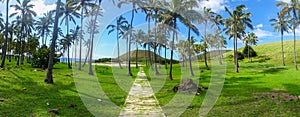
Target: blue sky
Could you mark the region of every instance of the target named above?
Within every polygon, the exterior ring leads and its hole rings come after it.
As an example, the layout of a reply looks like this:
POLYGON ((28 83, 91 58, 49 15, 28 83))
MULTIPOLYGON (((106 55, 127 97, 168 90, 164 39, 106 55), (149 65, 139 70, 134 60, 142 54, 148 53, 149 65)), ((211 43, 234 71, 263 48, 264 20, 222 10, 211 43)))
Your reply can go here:
MULTIPOLYGON (((251 12, 253 15, 251 18, 253 22, 252 23, 255 28, 254 30, 247 30, 247 32, 254 32, 259 38, 259 44, 264 43, 272 42, 280 40, 280 36, 278 32, 273 32, 273 27, 270 26, 269 20, 276 17, 276 13, 281 9, 274 5, 279 1, 288 1, 286 0, 210 0, 208 1, 202 2, 198 5, 202 8, 198 8, 199 12, 205 6, 211 8, 215 12, 221 14, 224 18, 228 18, 228 14, 224 10, 224 6, 227 6, 230 10, 234 9, 236 5, 242 4, 246 5, 248 8, 247 12, 251 12)), ((115 33, 110 34, 112 35, 107 35, 107 30, 105 30, 106 26, 112 23, 115 24, 115 18, 122 14, 129 22, 131 14, 130 16, 131 5, 125 5, 119 8, 111 3, 110 0, 104 0, 102 4, 104 11, 103 17, 99 17, 100 25, 100 34, 96 35, 95 46, 95 54, 94 58, 110 57, 116 55, 116 38, 115 33)), ((46 12, 55 8, 55 0, 32 0, 32 4, 34 4, 34 10, 38 13, 38 17, 42 16, 42 14, 46 12)), ((142 13, 137 13, 134 20, 134 27, 146 30, 147 27, 145 19, 145 15, 142 13)), ((180 30, 182 33, 182 38, 185 38, 187 29, 183 26, 179 26, 180 30)), ((121 45, 121 53, 125 53, 125 41, 122 39, 120 43, 121 45)), ((0 10, 2 14, 5 14, 5 4, 0 3, 0 10)), ((228 49, 232 49, 232 42, 231 39, 228 43, 228 49)), ((284 34, 289 35, 284 38, 286 39, 292 39, 292 34, 284 34)), ((16 0, 11 0, 11 5, 16 4, 16 0)), ((300 29, 296 29, 297 35, 300 35, 300 29)), ((13 10, 15 9, 10 8, 10 13, 17 12, 13 10)), ((240 47, 242 47, 244 43, 239 42, 240 47)), ((75 26, 71 26, 71 30, 72 28, 75 26)))

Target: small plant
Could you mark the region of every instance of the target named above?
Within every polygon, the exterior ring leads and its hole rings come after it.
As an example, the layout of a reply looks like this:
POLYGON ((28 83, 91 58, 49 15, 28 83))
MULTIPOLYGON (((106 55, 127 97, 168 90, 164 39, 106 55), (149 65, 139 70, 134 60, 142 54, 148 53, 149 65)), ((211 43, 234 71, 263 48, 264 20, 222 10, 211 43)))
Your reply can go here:
MULTIPOLYGON (((33 57, 31 65, 34 67, 39 68, 46 69, 48 66, 49 57, 50 49, 45 46, 42 46, 42 47, 37 50, 39 51, 33 52, 33 57)), ((55 54, 54 64, 58 62, 59 62, 58 57, 60 56, 56 55, 55 54)))

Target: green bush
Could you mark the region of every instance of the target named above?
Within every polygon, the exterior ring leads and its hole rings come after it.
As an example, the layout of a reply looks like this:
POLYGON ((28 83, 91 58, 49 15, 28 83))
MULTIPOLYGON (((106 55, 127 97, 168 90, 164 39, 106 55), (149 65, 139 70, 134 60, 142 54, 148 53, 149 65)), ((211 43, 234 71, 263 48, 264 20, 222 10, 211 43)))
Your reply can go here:
POLYGON ((248 57, 248 54, 249 56, 250 57, 256 57, 257 55, 257 54, 254 49, 250 46, 246 45, 243 50, 244 57, 248 57), (249 54, 247 53, 249 52, 249 54), (248 50, 249 48, 249 51, 248 50))
POLYGON ((243 53, 238 51, 237 54, 238 59, 237 57, 238 60, 243 60, 245 57, 243 53))
MULTIPOLYGON (((46 69, 48 66, 49 57, 50 49, 45 46, 44 46, 40 48, 39 47, 38 51, 33 52, 32 56, 33 56, 31 65, 34 67, 39 68, 46 69)), ((59 60, 58 58, 60 58, 56 55, 55 54, 54 60, 54 64, 60 61, 59 60)))

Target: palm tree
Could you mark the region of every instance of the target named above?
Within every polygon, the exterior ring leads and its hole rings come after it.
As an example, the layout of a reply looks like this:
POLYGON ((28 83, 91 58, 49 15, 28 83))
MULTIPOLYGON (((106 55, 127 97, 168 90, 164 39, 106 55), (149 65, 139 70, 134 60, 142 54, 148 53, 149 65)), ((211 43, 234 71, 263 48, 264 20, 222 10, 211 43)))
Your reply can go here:
POLYGON ((56 9, 56 13, 54 22, 53 35, 51 44, 50 49, 49 60, 48 67, 47 71, 48 69, 46 77, 44 81, 49 84, 53 84, 53 78, 52 74, 53 62, 55 51, 56 39, 57 41, 58 35, 58 27, 59 17, 60 7, 62 3, 61 4, 61 0, 58 0, 56 4, 57 4, 56 9))
MULTIPOLYGON (((6 52, 7 47, 8 35, 8 26, 9 18, 8 20, 9 15, 8 17, 9 7, 9 0, 6 0, 6 18, 5 31, 5 35, 4 46, 2 48, 2 61, 0 65, 0 66, 3 70, 5 67, 4 68, 5 64, 6 52)), ((4 0, 0 0, 3 1, 4 3, 4 0)))
POLYGON ((36 28, 38 31, 38 36, 39 34, 41 38, 42 36, 42 45, 45 45, 47 41, 47 36, 49 36, 49 33, 52 31, 49 29, 53 28, 52 23, 53 25, 52 12, 48 12, 42 17, 38 19, 40 20, 35 23, 37 25, 36 28), (45 38, 46 36, 46 40, 45 38))
POLYGON ((244 30, 248 27, 251 29, 253 29, 253 27, 251 23, 252 22, 250 18, 250 16, 253 14, 249 13, 245 13, 242 11, 247 10, 247 7, 244 5, 238 5, 231 13, 227 7, 225 7, 225 11, 229 14, 230 17, 226 19, 226 21, 224 27, 226 31, 225 33, 231 38, 233 37, 234 38, 233 43, 234 41, 234 53, 235 71, 238 72, 239 72, 238 66, 237 51, 237 41, 238 37, 240 40, 243 34, 244 35, 245 34, 244 30))
POLYGON ((256 33, 250 32, 252 33, 248 33, 244 39, 245 45, 245 47, 248 47, 248 57, 249 61, 253 62, 252 61, 251 59, 250 61, 250 59, 252 55, 250 55, 250 46, 255 45, 256 45, 258 41, 257 37, 258 38, 255 34, 256 33))
POLYGON ((108 25, 106 29, 110 29, 108 33, 109 34, 110 34, 114 31, 116 31, 117 41, 117 60, 119 64, 119 67, 122 68, 120 60, 119 56, 120 57, 119 42, 119 40, 121 36, 124 32, 122 29, 127 25, 128 25, 128 21, 122 16, 121 16, 117 18, 116 21, 116 25, 108 25))
POLYGON ((282 19, 285 15, 289 15, 292 14, 292 17, 290 22, 291 28, 293 32, 294 40, 294 61, 295 69, 298 70, 298 67, 296 59, 296 32, 295 32, 300 22, 298 17, 300 8, 299 0, 291 0, 289 3, 285 2, 280 2, 275 5, 277 6, 281 6, 282 8, 280 15, 281 18, 282 16, 282 19))
POLYGON ((135 57, 136 61, 135 59, 136 63, 136 68, 138 68, 138 47, 141 43, 143 39, 144 39, 146 34, 143 30, 139 29, 134 35, 136 46, 136 59, 135 57))
POLYGON ((26 34, 28 34, 33 26, 31 25, 33 21, 33 16, 35 16, 37 15, 32 9, 34 5, 32 4, 30 4, 30 0, 23 0, 21 3, 20 0, 17 0, 17 4, 16 5, 12 5, 9 7, 14 7, 16 11, 20 11, 20 14, 18 12, 14 13, 13 13, 9 16, 12 17, 18 15, 19 15, 19 16, 21 20, 21 39, 22 37, 21 46, 22 50, 21 55, 21 64, 23 64, 24 58, 24 53, 25 43, 22 43, 26 41, 25 40, 26 34))
MULTIPOLYGON (((74 3, 70 1, 66 0, 66 4, 60 9, 61 11, 59 15, 61 18, 62 16, 62 19, 60 24, 61 26, 64 21, 65 23, 65 24, 67 27, 66 38, 70 38, 69 35, 70 37, 69 32, 69 21, 72 21, 76 26, 76 22, 74 17, 79 18, 80 18, 80 14, 75 11, 74 3)), ((68 59, 68 68, 70 69, 72 68, 71 65, 69 58, 68 59)), ((75 63, 76 61, 76 55, 75 57, 75 63)))
MULTIPOLYGON (((82 27, 83 29, 82 25, 83 27, 83 20, 84 16, 83 12, 85 12, 85 14, 88 14, 88 7, 92 7, 96 4, 90 3, 94 0, 74 0, 75 3, 77 3, 75 10, 76 10, 80 8, 81 10, 81 30, 83 30, 82 27)), ((82 42, 83 38, 79 38, 79 63, 78 70, 81 70, 81 56, 82 46, 82 42)), ((75 12, 77 11, 73 11, 75 12)))
POLYGON ((282 60, 282 65, 285 66, 284 53, 283 42, 283 38, 284 32, 288 32, 289 28, 289 24, 288 26, 289 21, 287 20, 291 17, 284 15, 282 18, 278 12, 277 14, 277 18, 270 19, 271 25, 272 26, 274 26, 274 31, 280 32, 281 36, 281 44, 282 60))
POLYGON ((91 40, 90 47, 89 66, 89 70, 88 74, 91 75, 93 75, 94 74, 92 68, 92 60, 93 46, 94 36, 96 33, 100 33, 96 30, 99 30, 96 28, 100 27, 97 25, 99 25, 97 21, 98 16, 101 15, 101 9, 100 7, 102 0, 95 0, 95 5, 98 1, 98 5, 93 6, 92 10, 89 14, 91 15, 90 25, 88 25, 88 31, 86 32, 90 33, 91 40), (94 18, 93 20, 93 16, 95 16, 94 18))
MULTIPOLYGON (((140 0, 122 0, 118 3, 118 7, 122 7, 120 6, 123 5, 125 3, 130 3, 128 2, 132 3, 131 19, 130 23, 129 27, 130 26, 129 30, 130 30, 129 40, 132 40, 133 34, 132 35, 133 30, 132 32, 133 27, 133 23, 135 12, 137 12, 136 5, 139 5, 141 3, 140 0)), ((129 53, 128 68, 128 75, 131 76, 132 76, 131 66, 130 59, 130 55, 129 53)), ((128 46, 130 52, 130 47, 131 45, 129 41, 128 46)))

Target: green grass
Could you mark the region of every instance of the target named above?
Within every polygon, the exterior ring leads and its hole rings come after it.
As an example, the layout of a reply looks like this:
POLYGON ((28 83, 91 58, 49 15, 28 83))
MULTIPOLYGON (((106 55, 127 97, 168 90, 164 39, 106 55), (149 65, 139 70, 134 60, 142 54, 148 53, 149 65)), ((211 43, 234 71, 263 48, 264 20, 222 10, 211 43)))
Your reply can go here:
MULTIPOLYGON (((93 116, 82 102, 81 98, 89 95, 81 95, 75 85, 76 81, 80 81, 84 86, 98 87, 96 83, 99 82, 104 92, 94 92, 94 90, 89 90, 85 93, 91 93, 90 97, 94 96, 105 101, 105 96, 114 103, 117 107, 123 107, 129 90, 136 76, 139 69, 132 67, 133 73, 133 77, 127 77, 127 71, 125 67, 122 69, 115 67, 95 66, 97 78, 91 80, 93 84, 87 84, 91 82, 80 79, 74 79, 73 74, 85 75, 88 80, 91 76, 86 75, 87 70, 85 69, 81 72, 76 73, 67 68, 67 64, 57 64, 53 71, 55 84, 44 84, 44 79, 46 72, 40 69, 33 68, 28 64, 18 67, 15 66, 15 61, 11 63, 7 62, 6 71, 0 71, 0 99, 5 101, 0 103, 0 117, 5 116, 53 116, 53 114, 46 112, 51 109, 59 109, 59 116, 93 116), (76 108, 71 108, 69 104, 76 104, 76 108)), ((278 43, 271 43, 263 46, 257 46, 253 48, 259 53, 257 54, 272 58, 264 62, 255 62, 249 63, 248 60, 240 61, 240 73, 235 73, 232 61, 227 61, 226 76, 223 89, 219 98, 214 106, 207 116, 298 116, 300 113, 300 101, 296 100, 291 101, 284 97, 276 95, 288 94, 292 96, 300 96, 300 73, 294 69, 292 62, 288 62, 287 66, 280 66, 280 60, 275 58, 281 54, 272 55, 281 49, 276 47, 278 43), (275 51, 267 50, 272 47, 275 51), (267 94, 272 94, 273 98, 267 94)), ((175 63, 173 74, 174 81, 168 80, 168 70, 164 70, 164 65, 159 68, 160 75, 155 75, 153 70, 145 67, 144 68, 151 85, 160 104, 165 111, 173 110, 173 113, 179 112, 178 108, 170 108, 170 110, 166 110, 172 99, 179 95, 182 99, 179 101, 190 101, 183 97, 193 96, 192 95, 182 94, 178 95, 172 91, 173 87, 180 83, 181 78, 191 78, 196 81, 199 80, 199 86, 209 86, 213 70, 206 70, 198 76, 190 77, 187 68, 175 63)), ((206 91, 202 91, 200 95, 196 95, 189 106, 192 108, 183 111, 182 117, 198 116, 200 108, 205 97, 206 91)), ((200 69, 204 69, 204 63, 200 62, 200 69)), ((100 112, 109 112, 114 110, 100 110, 100 112)), ((289 61, 291 55, 287 55, 287 61, 289 61)), ((262 58, 254 58, 255 61, 262 58)), ((199 73, 199 71, 195 69, 195 73, 199 73)), ((289 41, 284 44, 290 44, 289 41)))

